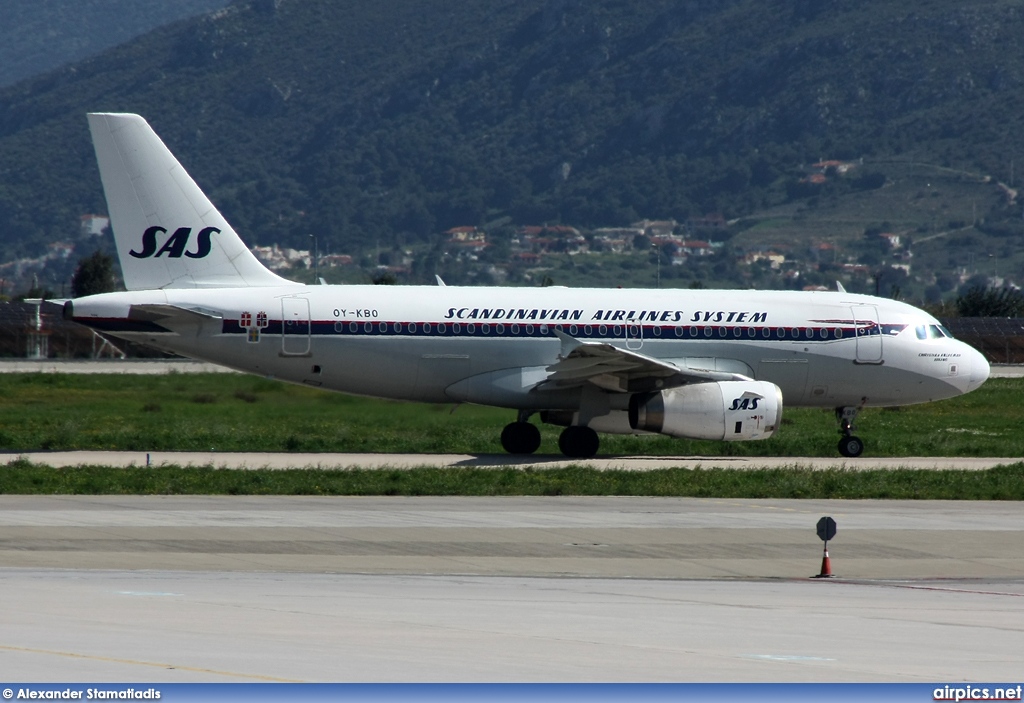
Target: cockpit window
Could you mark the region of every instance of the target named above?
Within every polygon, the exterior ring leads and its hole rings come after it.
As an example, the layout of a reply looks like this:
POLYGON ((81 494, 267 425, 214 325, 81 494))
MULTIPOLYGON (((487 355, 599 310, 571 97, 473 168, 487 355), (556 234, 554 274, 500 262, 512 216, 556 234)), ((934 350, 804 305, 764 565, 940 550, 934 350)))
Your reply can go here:
POLYGON ((947 329, 941 325, 935 324, 922 325, 915 326, 915 334, 919 340, 933 339, 952 338, 952 334, 947 329))

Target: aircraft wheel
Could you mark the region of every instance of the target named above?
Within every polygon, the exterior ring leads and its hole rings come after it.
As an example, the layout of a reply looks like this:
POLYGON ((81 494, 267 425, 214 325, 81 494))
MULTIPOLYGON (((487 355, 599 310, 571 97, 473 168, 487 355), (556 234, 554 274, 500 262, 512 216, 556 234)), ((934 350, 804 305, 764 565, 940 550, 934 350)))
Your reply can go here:
POLYGON ((597 454, 600 441, 596 432, 589 427, 579 426, 569 426, 561 433, 558 441, 560 449, 564 455, 573 458, 589 458, 597 454))
POLYGON ((541 444, 541 437, 538 427, 528 422, 512 422, 505 426, 501 434, 501 443, 506 452, 513 454, 533 454, 541 444))
POLYGON ((839 442, 838 449, 841 455, 852 458, 860 456, 864 448, 862 441, 857 436, 843 436, 839 442))

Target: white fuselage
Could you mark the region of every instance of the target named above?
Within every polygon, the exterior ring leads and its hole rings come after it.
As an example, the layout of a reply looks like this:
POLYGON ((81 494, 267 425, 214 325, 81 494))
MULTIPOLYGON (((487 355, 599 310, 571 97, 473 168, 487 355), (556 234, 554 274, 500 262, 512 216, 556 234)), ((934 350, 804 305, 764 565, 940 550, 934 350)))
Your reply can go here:
POLYGON ((684 367, 717 370, 778 384, 786 406, 857 407, 913 404, 955 396, 977 388, 988 377, 989 365, 978 351, 939 332, 938 322, 925 312, 900 302, 842 292, 731 291, 291 285, 272 288, 168 289, 105 294, 74 300, 73 318, 116 336, 256 374, 353 394, 430 402, 464 401, 526 410, 579 408, 579 390, 534 391, 562 349, 555 328, 583 342, 605 342, 684 367), (195 317, 155 323, 128 319, 132 306, 166 305, 197 311, 195 317))
POLYGON ((88 119, 127 291, 70 300, 64 312, 73 319, 116 336, 261 375, 353 394, 430 402, 468 402, 517 409, 516 420, 502 429, 501 446, 512 454, 531 454, 541 445, 540 432, 527 420, 538 410, 544 423, 565 425, 558 442, 564 455, 592 457, 599 449, 598 432, 655 432, 677 437, 741 441, 769 438, 779 425, 783 405, 835 407, 843 436, 838 449, 846 456, 859 456, 864 446, 852 433, 852 419, 861 407, 920 403, 958 395, 977 388, 988 376, 989 366, 979 353, 950 337, 932 316, 899 302, 845 293, 609 289, 346 286, 305 286, 288 281, 265 269, 141 115, 91 112, 88 119))

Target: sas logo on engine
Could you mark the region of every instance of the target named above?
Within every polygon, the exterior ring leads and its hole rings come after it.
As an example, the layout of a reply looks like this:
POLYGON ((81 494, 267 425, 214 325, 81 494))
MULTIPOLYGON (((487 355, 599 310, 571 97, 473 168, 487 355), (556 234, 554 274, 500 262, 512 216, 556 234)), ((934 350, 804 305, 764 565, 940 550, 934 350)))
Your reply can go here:
POLYGON ((744 410, 750 410, 757 409, 759 401, 764 398, 759 397, 743 397, 734 399, 730 408, 731 411, 744 410))
POLYGON ((142 251, 131 250, 129 253, 132 257, 141 259, 150 258, 159 258, 165 254, 170 258, 180 258, 184 255, 189 258, 198 259, 204 258, 210 254, 212 247, 211 236, 222 231, 214 227, 207 227, 198 232, 195 239, 195 250, 188 250, 193 228, 183 227, 177 229, 164 241, 158 250, 158 234, 166 234, 168 229, 158 226, 154 226, 146 229, 142 236, 142 251))

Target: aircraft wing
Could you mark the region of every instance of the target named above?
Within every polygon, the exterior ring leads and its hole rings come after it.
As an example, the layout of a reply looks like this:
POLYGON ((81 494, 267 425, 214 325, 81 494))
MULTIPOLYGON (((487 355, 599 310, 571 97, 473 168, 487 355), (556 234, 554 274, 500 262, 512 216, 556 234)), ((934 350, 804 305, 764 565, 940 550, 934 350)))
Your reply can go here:
POLYGON ((697 368, 658 359, 605 343, 582 342, 556 329, 556 334, 562 342, 562 350, 557 362, 547 367, 548 377, 535 388, 539 391, 559 389, 579 386, 589 383, 608 391, 636 393, 675 387, 692 383, 739 380, 752 380, 747 376, 736 373, 697 368))

